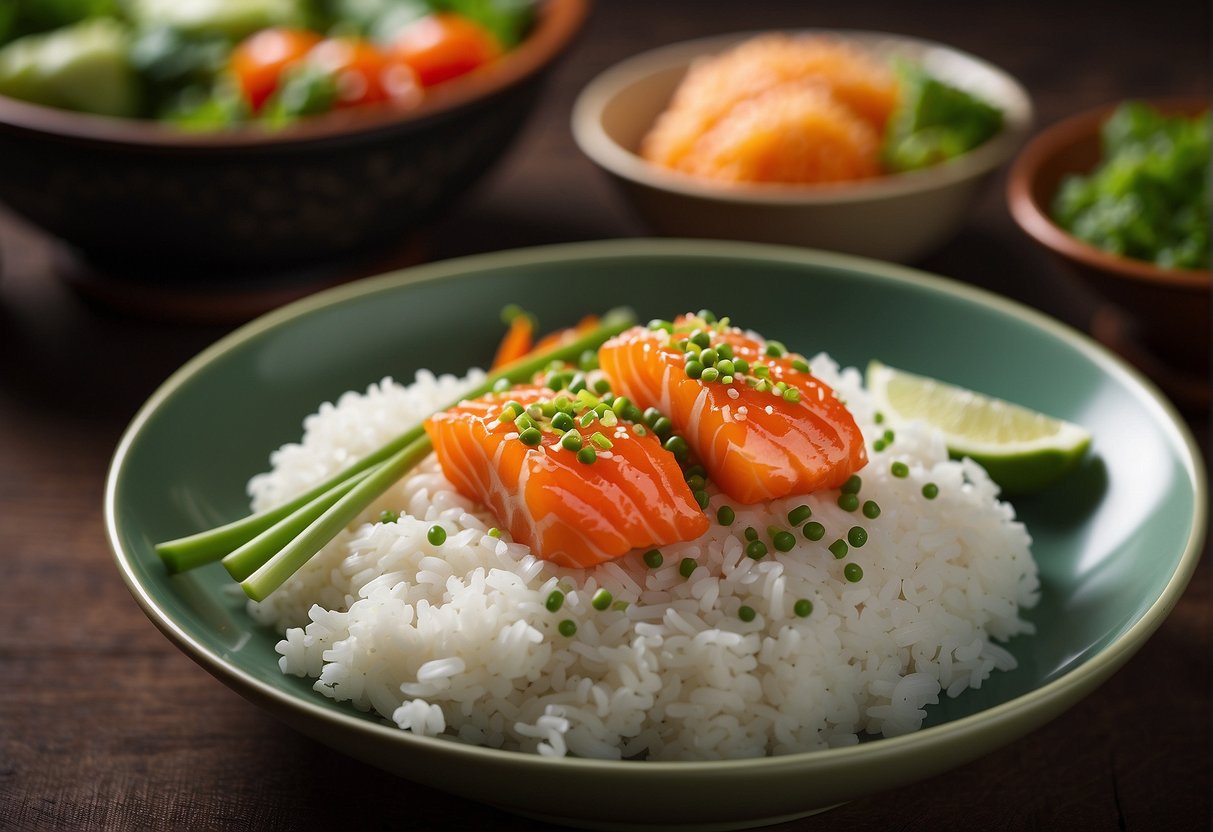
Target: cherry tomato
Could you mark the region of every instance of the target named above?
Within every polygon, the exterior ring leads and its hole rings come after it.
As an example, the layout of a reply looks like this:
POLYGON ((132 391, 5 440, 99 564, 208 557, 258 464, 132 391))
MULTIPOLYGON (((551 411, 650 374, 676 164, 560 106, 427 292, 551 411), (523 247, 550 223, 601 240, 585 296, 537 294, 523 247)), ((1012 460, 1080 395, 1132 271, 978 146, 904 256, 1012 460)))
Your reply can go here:
POLYGON ((270 28, 255 33, 237 45, 231 56, 229 65, 236 78, 242 92, 254 112, 258 111, 278 86, 282 73, 287 66, 303 58, 322 41, 321 36, 308 30, 285 28, 270 28))
POLYGON ((333 76, 337 89, 336 107, 348 107, 391 100, 413 104, 420 99, 420 89, 415 73, 408 65, 378 49, 366 40, 345 37, 323 40, 308 53, 307 61, 333 76))
POLYGON ((454 13, 436 13, 421 18, 404 29, 396 38, 391 47, 391 54, 412 68, 424 88, 467 73, 495 59, 502 51, 500 45, 491 33, 479 24, 454 13))

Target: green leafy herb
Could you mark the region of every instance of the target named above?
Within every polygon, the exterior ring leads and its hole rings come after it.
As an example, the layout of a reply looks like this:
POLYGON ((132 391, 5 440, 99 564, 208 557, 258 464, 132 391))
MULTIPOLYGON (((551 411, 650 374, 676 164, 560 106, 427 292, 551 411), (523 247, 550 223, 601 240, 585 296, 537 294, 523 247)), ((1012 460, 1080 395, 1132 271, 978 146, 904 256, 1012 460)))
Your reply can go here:
POLYGON ((1210 140, 1211 120, 1208 113, 1197 117, 1165 116, 1143 102, 1129 102, 1121 105, 1101 128, 1103 160, 1089 175, 1064 178, 1051 206, 1052 217, 1075 236, 1103 250, 1168 268, 1207 269, 1210 264, 1210 140))

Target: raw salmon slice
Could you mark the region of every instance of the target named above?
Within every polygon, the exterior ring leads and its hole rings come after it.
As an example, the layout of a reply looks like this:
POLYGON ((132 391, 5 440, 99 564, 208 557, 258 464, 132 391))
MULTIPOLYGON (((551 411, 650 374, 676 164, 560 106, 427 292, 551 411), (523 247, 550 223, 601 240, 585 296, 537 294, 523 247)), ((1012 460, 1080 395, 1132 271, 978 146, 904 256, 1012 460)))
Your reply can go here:
POLYGON ((620 556, 635 548, 659 546, 702 536, 709 524, 673 456, 646 427, 603 415, 583 424, 588 397, 578 398, 532 385, 484 396, 433 416, 424 424, 445 475, 462 494, 487 506, 515 540, 528 545, 537 556, 568 567, 589 567, 620 556), (580 403, 572 419, 584 446, 595 450, 593 463, 580 462, 577 451, 563 446, 564 431, 554 428, 548 416, 532 419, 539 428, 538 444, 525 445, 514 419, 520 409, 562 400, 580 403), (503 422, 501 416, 510 402, 516 403, 503 422))
POLYGON ((725 323, 708 323, 698 317, 684 316, 670 325, 632 328, 607 342, 599 352, 600 365, 616 393, 628 396, 637 406, 656 408, 666 414, 715 482, 732 500, 747 504, 839 486, 868 462, 863 437, 852 415, 830 387, 812 375, 804 358, 725 323))

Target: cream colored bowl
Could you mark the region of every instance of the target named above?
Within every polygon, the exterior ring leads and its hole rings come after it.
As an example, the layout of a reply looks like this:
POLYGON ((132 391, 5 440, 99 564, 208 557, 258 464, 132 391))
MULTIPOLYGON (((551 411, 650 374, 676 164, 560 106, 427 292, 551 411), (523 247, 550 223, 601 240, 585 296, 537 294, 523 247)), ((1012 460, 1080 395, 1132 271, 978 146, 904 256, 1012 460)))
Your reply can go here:
POLYGON ((637 154, 642 139, 667 104, 693 59, 718 53, 757 33, 740 33, 675 44, 632 57, 600 74, 579 95, 572 113, 572 132, 583 153, 612 175, 641 218, 659 235, 720 238, 795 244, 905 262, 917 260, 947 241, 961 227, 979 190, 991 173, 1014 155, 1030 129, 1033 108, 1027 92, 1013 77, 974 56, 928 41, 869 31, 806 32, 840 37, 881 58, 901 57, 922 64, 933 76, 983 98, 1004 111, 1005 125, 999 134, 967 154, 927 170, 850 183, 804 185, 715 183, 651 164, 637 154))

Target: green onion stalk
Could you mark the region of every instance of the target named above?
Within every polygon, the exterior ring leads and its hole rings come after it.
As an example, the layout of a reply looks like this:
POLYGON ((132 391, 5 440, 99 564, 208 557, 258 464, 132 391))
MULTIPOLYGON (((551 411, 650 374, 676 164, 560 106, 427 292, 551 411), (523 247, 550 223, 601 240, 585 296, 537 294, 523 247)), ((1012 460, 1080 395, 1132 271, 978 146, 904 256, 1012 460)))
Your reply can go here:
MULTIPOLYGON (((219 560, 252 600, 264 600, 372 503, 432 451, 432 444, 422 425, 417 425, 308 491, 283 504, 206 531, 157 544, 156 550, 169 572, 182 572, 219 560)), ((636 323, 630 310, 614 310, 605 315, 593 330, 537 353, 531 353, 488 375, 484 382, 459 400, 479 397, 493 391, 500 383, 523 384, 554 361, 575 361, 587 350, 594 350, 610 338, 636 323)))

